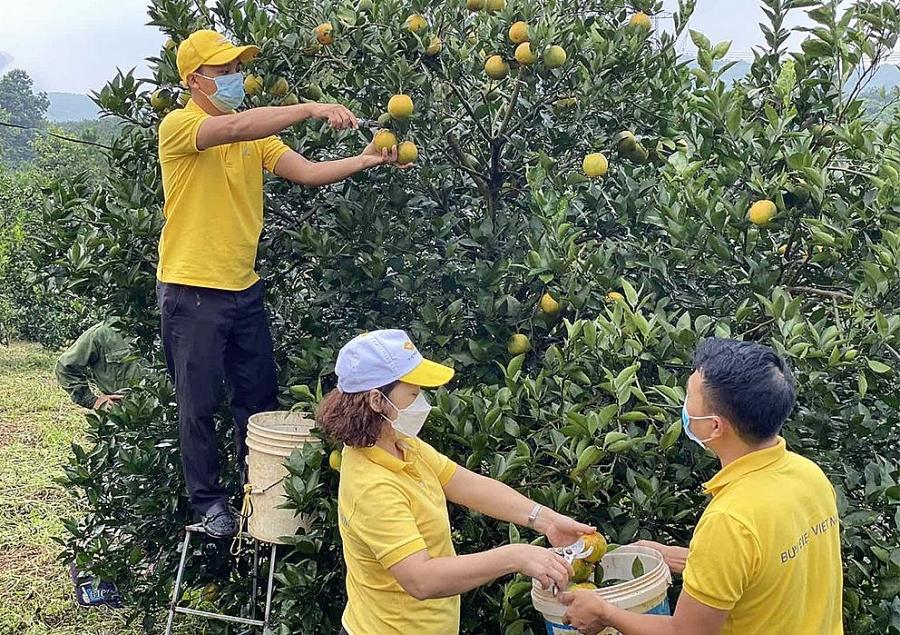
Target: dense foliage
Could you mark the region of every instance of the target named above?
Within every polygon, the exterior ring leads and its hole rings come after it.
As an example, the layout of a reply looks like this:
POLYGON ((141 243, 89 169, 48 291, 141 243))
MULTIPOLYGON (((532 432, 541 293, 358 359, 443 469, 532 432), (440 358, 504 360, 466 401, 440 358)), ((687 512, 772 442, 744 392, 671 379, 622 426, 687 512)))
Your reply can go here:
MULTIPOLYGON (((745 80, 727 85, 719 79, 729 45, 689 33, 699 52, 693 64, 679 58, 675 46, 694 8, 683 0, 671 26, 658 19, 650 30, 628 24, 636 9, 658 16, 662 3, 645 0, 510 2, 497 12, 469 12, 463 2, 380 0, 359 3, 220 0, 209 8, 184 0, 153 0, 151 21, 178 42, 197 27, 214 27, 264 51, 251 70, 264 84, 249 104, 275 104, 298 97, 346 103, 360 116, 378 118, 392 93, 409 93, 417 107, 410 121, 390 121, 396 134, 419 145, 419 165, 411 171, 380 170, 320 191, 269 181, 259 269, 267 279, 285 402, 308 410, 333 383, 332 364, 338 346, 360 330, 394 325, 410 330, 421 348, 456 365, 458 378, 437 400, 426 438, 454 459, 572 515, 594 522, 614 543, 649 538, 686 542, 705 503, 699 485, 715 471, 714 461, 679 439, 678 413, 693 349, 701 338, 715 334, 764 341, 789 358, 799 383, 799 404, 784 433, 793 449, 818 462, 836 485, 843 522, 848 633, 900 633, 900 403, 895 386, 900 365, 900 120, 867 111, 860 96, 875 65, 898 43, 900 13, 893 2, 858 1, 839 13, 834 2, 765 0, 765 42, 745 80), (508 78, 490 82, 482 67, 488 55, 514 56, 507 32, 516 19, 529 22, 534 65, 513 65, 508 78), (788 53, 787 16, 804 9, 813 22, 799 51, 788 53), (610 171, 600 180, 581 175, 582 157, 592 151, 606 154, 610 171), (748 208, 761 198, 774 201, 776 216, 759 224, 748 220, 748 208), (551 70, 541 56, 548 45, 564 46, 568 60, 551 70), (333 24, 334 44, 318 45, 312 30, 326 20, 333 24), (515 332, 528 337, 531 351, 512 356, 506 342, 515 332), (414 11, 426 17, 428 28, 413 34, 404 24, 414 11), (558 312, 537 309, 547 291, 562 304, 558 312), (624 129, 636 134, 637 149, 621 142, 624 129)), ((96 96, 102 109, 127 121, 115 142, 109 174, 98 187, 76 178, 54 182, 43 222, 54 231, 38 237, 47 271, 101 310, 130 320, 146 354, 158 357, 153 275, 162 199, 156 155, 156 126, 168 108, 178 107, 174 46, 167 46, 154 61, 154 86, 121 73, 96 96)), ((71 524, 66 554, 115 580, 148 622, 165 601, 174 573, 176 535, 187 514, 181 491, 171 391, 160 378, 114 413, 92 417, 89 445, 75 449, 66 482, 88 500, 89 513, 71 524)), ((279 565, 276 613, 283 633, 334 629, 342 607, 342 571, 334 510, 337 475, 323 465, 323 447, 308 447, 290 459, 289 495, 295 505, 318 519, 279 565)), ((464 596, 464 632, 539 633, 524 581, 506 580, 464 596)), ((312 159, 323 159, 360 151, 366 139, 309 122, 286 132, 282 138, 312 159)), ((534 537, 475 514, 453 510, 454 539, 461 553, 534 537)), ((241 604, 240 560, 213 574, 195 559, 190 583, 216 578, 223 586, 220 608, 241 604)))

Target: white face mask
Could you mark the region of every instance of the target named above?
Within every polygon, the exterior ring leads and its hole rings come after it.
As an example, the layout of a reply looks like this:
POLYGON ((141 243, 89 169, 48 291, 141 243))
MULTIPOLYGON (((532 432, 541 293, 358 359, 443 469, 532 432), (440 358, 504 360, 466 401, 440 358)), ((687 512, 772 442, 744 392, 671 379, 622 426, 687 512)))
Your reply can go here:
POLYGON ((396 431, 407 437, 417 437, 423 426, 432 408, 424 394, 420 392, 417 398, 405 409, 401 410, 382 393, 382 396, 397 410, 398 414, 396 418, 392 420, 387 417, 382 415, 389 422, 396 431))

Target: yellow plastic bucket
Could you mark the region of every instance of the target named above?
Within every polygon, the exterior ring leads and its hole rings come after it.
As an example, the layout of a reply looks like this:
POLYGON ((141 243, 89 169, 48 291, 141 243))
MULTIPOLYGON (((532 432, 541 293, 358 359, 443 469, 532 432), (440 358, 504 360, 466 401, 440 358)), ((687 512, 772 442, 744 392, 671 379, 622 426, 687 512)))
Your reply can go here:
POLYGON ((252 512, 248 524, 248 533, 255 538, 271 543, 284 544, 283 538, 294 535, 300 527, 308 527, 308 521, 302 516, 296 516, 294 510, 278 508, 286 501, 283 480, 288 473, 283 461, 298 447, 318 440, 311 432, 316 423, 300 413, 278 411, 258 413, 249 417, 247 435, 248 459, 248 483, 251 487, 252 512))
MULTIPOLYGON (((667 596, 668 589, 671 584, 671 574, 660 553, 653 549, 636 546, 622 546, 605 555, 598 566, 603 567, 603 580, 622 580, 622 582, 592 592, 619 608, 637 613, 670 615, 670 611, 667 596), (644 574, 634 579, 632 568, 635 558, 639 558, 643 566, 644 574)), ((543 615, 548 635, 573 635, 578 632, 571 626, 564 624, 565 606, 558 602, 550 590, 544 590, 537 581, 533 581, 531 596, 535 609, 543 615)), ((598 635, 617 635, 619 631, 608 627, 598 635)))

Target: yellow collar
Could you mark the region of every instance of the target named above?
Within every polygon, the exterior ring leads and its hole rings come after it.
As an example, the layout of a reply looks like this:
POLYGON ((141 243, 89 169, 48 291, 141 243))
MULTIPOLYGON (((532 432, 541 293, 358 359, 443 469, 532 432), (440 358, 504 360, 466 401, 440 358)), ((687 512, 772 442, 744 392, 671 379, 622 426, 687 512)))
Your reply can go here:
POLYGON ((414 448, 409 444, 403 443, 404 459, 400 459, 392 454, 377 446, 359 448, 362 453, 368 460, 393 472, 399 472, 411 466, 414 460, 414 448))
POLYGON ((777 445, 752 452, 739 458, 722 469, 711 479, 704 484, 704 492, 714 496, 731 483, 751 473, 769 466, 786 456, 786 444, 784 438, 779 437, 777 445))

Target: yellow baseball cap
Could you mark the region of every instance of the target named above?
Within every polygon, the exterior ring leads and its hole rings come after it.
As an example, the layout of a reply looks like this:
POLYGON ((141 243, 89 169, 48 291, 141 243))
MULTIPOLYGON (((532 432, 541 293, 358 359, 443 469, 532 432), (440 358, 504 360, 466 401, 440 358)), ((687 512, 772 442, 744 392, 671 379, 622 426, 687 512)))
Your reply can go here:
POLYGON ((197 30, 179 45, 176 58, 178 70, 182 81, 186 83, 188 75, 195 72, 203 65, 218 65, 227 64, 236 59, 246 62, 256 57, 261 50, 257 47, 252 45, 244 46, 235 46, 225 37, 213 30, 197 30))

